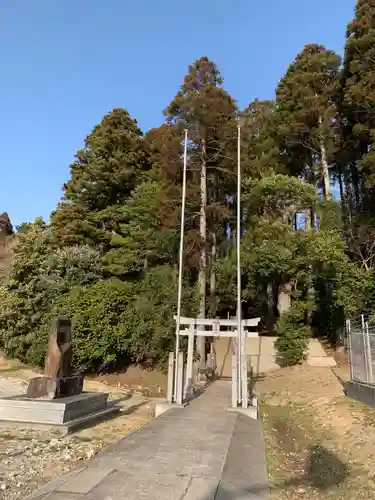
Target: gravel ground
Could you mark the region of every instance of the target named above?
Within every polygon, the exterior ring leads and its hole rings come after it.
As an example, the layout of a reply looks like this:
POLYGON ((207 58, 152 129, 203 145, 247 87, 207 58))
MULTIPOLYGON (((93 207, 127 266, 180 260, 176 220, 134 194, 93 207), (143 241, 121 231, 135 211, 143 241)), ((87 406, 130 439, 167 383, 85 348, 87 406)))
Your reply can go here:
MULTIPOLYGON (((37 430, 28 427, 15 425, 11 426, 0 425, 0 500, 20 500, 25 498, 42 485, 60 475, 67 472, 83 461, 91 458, 109 443, 123 437, 152 419, 152 408, 148 405, 137 407, 133 412, 126 414, 121 414, 116 418, 99 424, 92 428, 83 429, 75 434, 64 437, 49 429, 37 430)), ((25 393, 27 382, 11 377, 0 377, 0 397, 15 395, 25 393)))
POLYGON ((27 386, 27 382, 19 379, 13 379, 0 376, 0 397, 12 396, 25 393, 27 386))
POLYGON ((6 500, 16 500, 24 498, 41 485, 57 476, 70 470, 79 462, 93 457, 106 444, 102 441, 90 442, 83 442, 72 437, 62 438, 54 437, 50 440, 46 434, 36 433, 28 429, 18 428, 15 436, 15 429, 8 429, 9 434, 5 433, 7 429, 2 429, 0 440, 0 498, 6 500))

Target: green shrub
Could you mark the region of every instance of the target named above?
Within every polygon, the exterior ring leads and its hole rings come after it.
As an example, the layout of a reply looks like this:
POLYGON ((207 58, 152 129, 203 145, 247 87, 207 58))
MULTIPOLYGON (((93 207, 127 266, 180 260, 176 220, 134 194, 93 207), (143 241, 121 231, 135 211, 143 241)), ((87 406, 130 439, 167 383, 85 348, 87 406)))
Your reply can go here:
POLYGON ((23 361, 28 360, 28 351, 33 344, 44 321, 44 317, 50 313, 57 299, 77 286, 88 285, 100 279, 102 275, 101 256, 98 251, 87 246, 77 246, 55 249, 48 246, 49 230, 41 227, 37 223, 29 226, 28 231, 20 236, 19 242, 15 249, 15 254, 8 278, 2 283, 0 293, 0 343, 9 357, 14 357, 23 361))
POLYGON ((307 358, 307 353, 309 342, 311 335, 311 328, 305 324, 305 311, 306 307, 304 303, 300 302, 295 302, 288 313, 283 314, 278 320, 276 326, 276 330, 278 337, 275 342, 275 346, 282 361, 286 365, 290 366, 298 364, 307 358))
POLYGON ((71 318, 73 331, 73 364, 79 371, 98 371, 109 368, 117 363, 122 359, 127 357, 129 348, 129 331, 126 327, 126 312, 133 297, 134 285, 115 279, 101 281, 85 287, 78 287, 58 299, 50 313, 44 317, 43 325, 37 333, 27 354, 27 362, 38 365, 43 365, 47 344, 49 328, 53 317, 61 315, 71 318))
MULTIPOLYGON (((131 340, 129 346, 131 358, 135 361, 149 360, 158 365, 165 366, 169 351, 174 349, 176 325, 173 316, 176 312, 177 287, 175 271, 168 266, 159 266, 148 271, 144 279, 138 284, 136 296, 126 315, 127 326, 131 340)), ((185 284, 182 302, 182 314, 187 316, 196 314, 198 307, 198 297, 197 290, 185 284)))
MULTIPOLYGON (((169 266, 151 269, 140 282, 122 281, 117 278, 102 280, 84 287, 78 287, 57 299, 51 311, 44 316, 42 326, 29 341, 31 345, 26 356, 28 362, 35 365, 43 365, 47 345, 49 328, 53 318, 61 314, 71 319, 73 330, 73 362, 76 369, 85 372, 95 372, 113 369, 126 363, 148 360, 155 364, 164 365, 170 350, 174 348, 175 334, 175 323, 172 317, 175 311, 176 293, 175 275, 169 266)), ((195 302, 194 291, 186 286, 184 297, 184 313, 192 312, 195 302)))

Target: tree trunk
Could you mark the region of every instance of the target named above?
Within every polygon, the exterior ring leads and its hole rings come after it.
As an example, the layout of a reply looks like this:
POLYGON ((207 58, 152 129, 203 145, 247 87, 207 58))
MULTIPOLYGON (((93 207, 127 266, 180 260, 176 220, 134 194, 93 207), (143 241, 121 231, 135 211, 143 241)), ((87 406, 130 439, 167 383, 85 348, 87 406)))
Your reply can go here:
MULTIPOLYGON (((211 257, 210 280, 210 314, 212 318, 216 317, 217 304, 216 299, 216 272, 215 267, 217 256, 217 236, 215 227, 213 227, 210 234, 211 250, 211 257)), ((213 169, 211 176, 210 189, 208 189, 208 204, 215 204, 217 200, 218 186, 217 172, 213 169)))
POLYGON ((338 167, 338 178, 339 188, 341 207, 341 216, 345 233, 350 225, 350 212, 348 208, 348 205, 346 193, 344 189, 344 185, 342 169, 340 165, 338 167))
MULTIPOLYGON (((202 140, 202 153, 201 166, 200 189, 200 234, 202 245, 199 270, 199 295, 200 299, 199 316, 201 318, 205 318, 206 294, 206 229, 207 224, 206 219, 207 191, 207 179, 206 156, 206 145, 205 140, 202 140)), ((196 342, 197 351, 199 355, 201 367, 205 365, 205 338, 198 336, 196 342)))
POLYGON ((347 212, 347 205, 346 194, 344 190, 344 184, 342 170, 341 166, 338 166, 338 179, 339 187, 340 199, 342 214, 344 218, 347 212))
POLYGON ((211 258, 211 263, 210 286, 210 290, 212 309, 211 311, 212 317, 216 317, 216 301, 215 297, 216 293, 216 274, 215 270, 216 258, 216 254, 217 250, 216 245, 216 233, 212 233, 212 237, 211 258))
POLYGON ((359 184, 359 177, 357 168, 355 165, 351 165, 350 172, 351 170, 351 183, 353 187, 355 202, 356 203, 355 210, 358 211, 362 208, 361 205, 361 200, 359 184))
POLYGON ((267 310, 266 327, 269 332, 273 330, 275 326, 276 319, 275 314, 275 297, 274 290, 275 292, 275 287, 273 282, 271 282, 267 284, 267 310))
MULTIPOLYGON (((315 210, 313 206, 310 211, 310 215, 311 216, 306 219, 310 222, 309 223, 306 229, 313 232, 315 231, 315 223, 314 225, 315 219, 315 210)), ((315 291, 313 287, 309 286, 307 293, 308 297, 309 297, 313 300, 315 300, 315 291)), ((310 316, 309 323, 310 325, 311 319, 311 315, 309 312, 310 316)), ((310 272, 312 272, 311 270, 310 268, 310 272)))
POLYGON ((293 214, 292 223, 292 231, 296 232, 298 229, 298 212, 297 212, 293 214))
POLYGON ((312 206, 310 212, 310 230, 313 232, 315 232, 315 228, 316 228, 315 224, 316 220, 316 213, 315 206, 312 206))
POLYGON ((305 218, 305 222, 304 227, 305 225, 305 231, 307 232, 311 231, 312 227, 312 211, 311 209, 309 210, 303 210, 303 211, 305 218))
MULTIPOLYGON (((308 184, 313 185, 316 189, 316 178, 314 170, 312 166, 310 165, 306 165, 306 168, 305 179, 308 184)), ((315 206, 313 205, 310 209, 310 217, 306 216, 306 230, 310 230, 315 231, 315 206)))
MULTIPOLYGON (((308 304, 315 304, 316 296, 315 288, 314 288, 313 284, 310 284, 307 290, 307 296, 306 296, 308 304)), ((311 306, 309 306, 306 312, 306 320, 307 324, 311 326, 312 324, 313 316, 313 312, 311 306)), ((309 268, 312 275, 313 271, 310 265, 309 268)))
POLYGON ((278 291, 278 304, 277 304, 279 315, 281 316, 289 311, 291 307, 291 295, 292 283, 288 282, 280 285, 278 291))
POLYGON ((343 182, 342 170, 341 167, 339 167, 338 174, 339 190, 340 194, 340 198, 341 204, 344 204, 345 202, 345 196, 343 182))
POLYGON ((332 199, 332 196, 330 183, 329 170, 326 149, 324 139, 322 131, 322 119, 323 118, 319 117, 320 137, 320 148, 322 168, 323 185, 324 193, 324 197, 326 201, 332 199))
POLYGON ((349 178, 345 178, 344 180, 345 184, 345 197, 347 204, 347 212, 349 224, 349 227, 353 226, 352 225, 352 216, 355 209, 353 198, 353 195, 351 183, 349 178))

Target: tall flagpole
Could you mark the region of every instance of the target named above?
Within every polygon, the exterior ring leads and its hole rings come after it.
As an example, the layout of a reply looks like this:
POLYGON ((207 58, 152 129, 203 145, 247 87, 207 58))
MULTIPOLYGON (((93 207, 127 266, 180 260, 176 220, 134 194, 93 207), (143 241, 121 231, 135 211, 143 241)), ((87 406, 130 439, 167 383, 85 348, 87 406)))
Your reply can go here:
POLYGON ((242 400, 241 393, 242 395, 242 385, 241 381, 242 377, 242 357, 243 343, 242 334, 243 336, 241 321, 241 259, 240 252, 241 230, 241 128, 239 123, 238 125, 237 152, 237 338, 237 350, 238 354, 237 361, 238 364, 237 368, 238 374, 238 403, 242 400))
POLYGON ((180 236, 179 261, 178 288, 177 306, 176 329, 176 342, 175 365, 174 388, 174 401, 177 402, 177 387, 178 383, 182 383, 182 381, 178 381, 178 361, 180 338, 180 324, 181 310, 182 292, 183 270, 183 253, 184 239, 185 217, 186 191, 186 182, 187 160, 187 153, 188 131, 189 130, 185 129, 184 142, 183 171, 182 194, 181 219, 180 236))

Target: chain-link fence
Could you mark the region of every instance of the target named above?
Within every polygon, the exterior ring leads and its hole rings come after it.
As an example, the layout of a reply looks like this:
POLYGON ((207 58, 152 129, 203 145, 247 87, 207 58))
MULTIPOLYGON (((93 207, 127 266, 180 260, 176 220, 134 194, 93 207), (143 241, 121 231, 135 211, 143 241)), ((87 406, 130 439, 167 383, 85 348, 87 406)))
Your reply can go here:
POLYGON ((346 326, 348 346, 350 373, 351 380, 370 384, 375 384, 375 325, 368 316, 363 315, 353 320, 347 320, 346 326))

